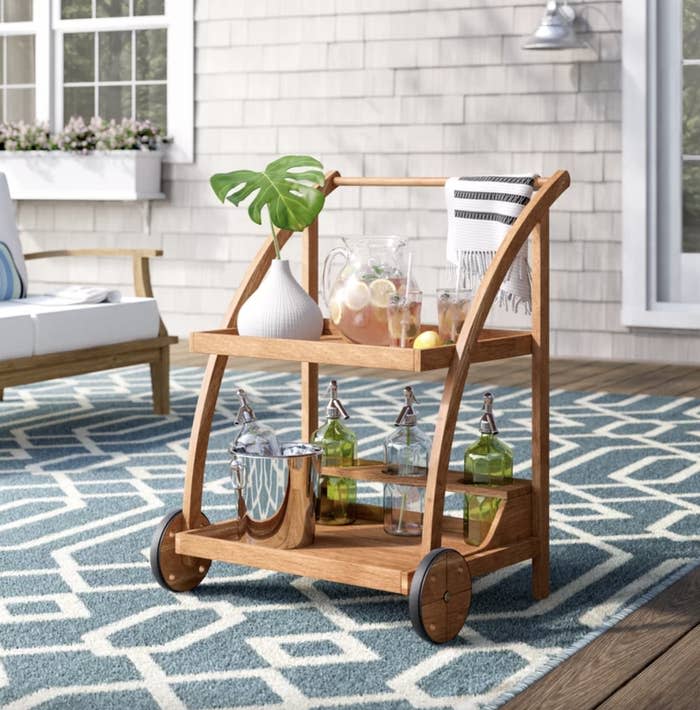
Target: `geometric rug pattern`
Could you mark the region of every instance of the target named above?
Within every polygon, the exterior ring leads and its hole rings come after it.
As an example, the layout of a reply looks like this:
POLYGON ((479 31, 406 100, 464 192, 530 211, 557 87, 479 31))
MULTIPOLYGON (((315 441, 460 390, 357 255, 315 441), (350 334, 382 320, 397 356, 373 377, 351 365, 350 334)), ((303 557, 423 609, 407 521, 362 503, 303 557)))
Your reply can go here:
MULTIPOLYGON (((378 709, 495 707, 697 563, 700 549, 700 400, 553 391, 551 419, 551 596, 536 603, 530 596, 530 565, 523 563, 475 580, 470 614, 460 636, 443 647, 421 641, 410 626, 406 598, 370 590, 215 562, 201 585, 193 593, 177 594, 161 589, 151 577, 147 553, 152 532, 166 510, 180 506, 188 437, 203 370, 191 367, 172 371, 172 414, 165 418, 151 415, 149 370, 138 367, 7 389, 0 405, 0 708, 351 708, 378 709)), ((286 440, 298 438, 299 380, 283 373, 227 373, 214 422, 207 464, 204 510, 212 522, 235 516, 226 452, 238 407, 235 386, 246 388, 257 414, 286 440)), ((475 439, 483 391, 492 389, 501 437, 515 447, 515 476, 529 476, 530 391, 485 384, 466 388, 456 432, 452 466, 460 466, 464 447, 475 439)), ((360 440, 360 455, 381 458, 381 444, 401 406, 402 381, 347 378, 339 381, 341 396, 360 440)), ((432 431, 443 385, 415 382, 419 417, 426 431, 432 431)), ((370 484, 359 489, 362 501, 376 500, 379 489, 370 484)), ((445 505, 456 515, 462 503, 454 496, 445 505)))

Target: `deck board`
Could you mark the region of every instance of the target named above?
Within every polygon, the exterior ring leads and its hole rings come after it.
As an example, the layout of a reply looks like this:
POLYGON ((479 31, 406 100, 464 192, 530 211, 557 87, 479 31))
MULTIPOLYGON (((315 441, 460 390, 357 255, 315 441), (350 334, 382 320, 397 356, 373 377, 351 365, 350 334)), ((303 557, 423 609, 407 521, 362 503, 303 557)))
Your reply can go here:
POLYGON ((698 674, 698 663, 700 659, 700 626, 696 626, 640 673, 629 680, 626 684, 599 706, 600 710, 622 710, 630 707, 639 710, 671 707, 675 710, 696 710, 700 705, 700 674, 698 674))
MULTIPOLYGON (((602 706, 608 708, 686 708, 684 694, 686 686, 679 684, 676 688, 665 686, 664 703, 650 705, 642 703, 620 704, 625 695, 620 695, 618 701, 611 700, 626 684, 635 682, 635 697, 640 698, 640 687, 651 695, 657 676, 656 672, 645 675, 645 669, 670 652, 670 659, 678 659, 678 653, 672 650, 686 635, 700 624, 700 569, 696 569, 620 622, 503 706, 504 710, 529 710, 534 707, 543 710, 586 710, 598 707, 610 699, 611 704, 602 706)), ((700 657, 700 645, 694 649, 695 678, 700 657)), ((680 655, 687 659, 685 646, 680 655)))

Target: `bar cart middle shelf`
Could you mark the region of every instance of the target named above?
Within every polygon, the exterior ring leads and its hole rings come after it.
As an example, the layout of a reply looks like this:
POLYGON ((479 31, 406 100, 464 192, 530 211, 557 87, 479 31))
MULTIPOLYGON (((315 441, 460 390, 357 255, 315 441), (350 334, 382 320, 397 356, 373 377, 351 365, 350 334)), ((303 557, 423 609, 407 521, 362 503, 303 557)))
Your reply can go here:
MULTIPOLYGON (((418 634, 438 644, 454 637, 464 625, 471 599, 471 578, 526 560, 532 560, 532 596, 541 600, 549 594, 548 347, 548 209, 569 184, 569 173, 560 170, 549 178, 537 178, 534 196, 511 227, 477 291, 456 345, 419 350, 351 344, 333 332, 327 320, 319 342, 237 336, 236 319, 239 307, 260 284, 274 253, 271 239, 262 247, 233 299, 222 329, 191 334, 190 350, 209 354, 191 434, 182 509, 171 511, 156 530, 151 548, 151 567, 159 584, 174 591, 191 591, 206 577, 212 559, 408 595, 410 618, 418 634), (201 509, 205 462, 213 414, 227 361, 231 356, 300 361, 302 385, 302 439, 308 441, 318 422, 318 364, 341 365, 419 373, 439 369, 447 370, 426 479, 419 480, 387 474, 381 461, 359 461, 355 467, 323 468, 323 474, 368 481, 425 487, 425 508, 422 538, 395 537, 384 533, 382 507, 358 504, 356 524, 341 526, 317 526, 311 546, 294 549, 267 547, 240 535, 236 518, 211 525, 201 509), (485 486, 465 482, 463 472, 448 470, 456 420, 470 363, 522 356, 532 357, 532 480, 515 480, 507 485, 485 486), (487 329, 483 326, 502 281, 529 235, 532 239, 531 257, 533 309, 531 332, 487 329), (476 548, 463 541, 462 519, 443 514, 445 492, 466 493, 501 499, 496 515, 483 542, 476 548)), ((444 186, 445 178, 343 178, 335 171, 327 176, 323 189, 326 195, 341 185, 444 186)), ((303 234, 303 285, 312 297, 318 298, 318 219, 303 234)), ((277 238, 283 245, 292 234, 280 230, 277 238)))

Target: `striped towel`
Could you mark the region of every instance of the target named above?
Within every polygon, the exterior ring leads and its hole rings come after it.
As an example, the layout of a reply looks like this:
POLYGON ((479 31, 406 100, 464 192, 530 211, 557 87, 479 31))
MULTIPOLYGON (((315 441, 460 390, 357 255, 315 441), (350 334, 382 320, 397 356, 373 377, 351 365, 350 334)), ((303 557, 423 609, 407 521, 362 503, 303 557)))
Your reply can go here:
MULTIPOLYGON (((504 237, 523 209, 531 199, 535 175, 503 176, 452 177, 446 181, 445 188, 448 217, 447 260, 455 264, 460 264, 468 288, 476 288, 490 264, 504 237)), ((527 258, 527 244, 525 244, 505 278, 495 302, 507 310, 511 308, 516 313, 522 304, 526 313, 531 313, 530 273, 527 258)))

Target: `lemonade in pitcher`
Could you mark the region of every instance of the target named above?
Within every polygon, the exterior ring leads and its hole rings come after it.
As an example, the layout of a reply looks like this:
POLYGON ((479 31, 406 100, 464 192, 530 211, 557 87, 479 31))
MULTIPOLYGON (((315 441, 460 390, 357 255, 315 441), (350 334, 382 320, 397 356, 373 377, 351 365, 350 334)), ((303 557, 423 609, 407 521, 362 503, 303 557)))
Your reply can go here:
POLYGON ((353 342, 376 345, 389 345, 388 308, 393 295, 403 294, 406 288, 404 253, 406 242, 396 237, 376 237, 344 240, 345 246, 334 249, 329 253, 324 265, 323 274, 324 293, 329 308, 331 321, 344 336, 353 342), (335 259, 341 255, 346 261, 334 279, 332 272, 335 259))

